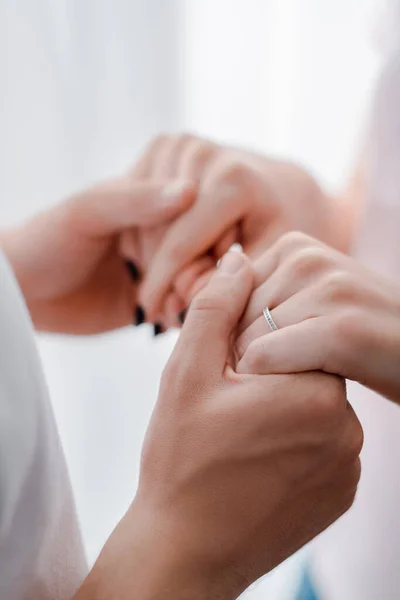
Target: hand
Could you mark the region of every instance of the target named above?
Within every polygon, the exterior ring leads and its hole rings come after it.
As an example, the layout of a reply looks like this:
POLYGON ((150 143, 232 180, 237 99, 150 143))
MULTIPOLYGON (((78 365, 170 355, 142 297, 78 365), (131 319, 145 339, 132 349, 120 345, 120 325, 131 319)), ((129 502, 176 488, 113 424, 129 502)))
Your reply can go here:
POLYGON ((163 186, 158 182, 136 183, 124 176, 80 194, 38 215, 17 229, 4 232, 1 239, 2 246, 14 269, 37 329, 78 334, 98 333, 134 323, 137 289, 123 259, 131 257, 124 247, 124 234, 129 231, 129 239, 154 228, 168 225, 173 218, 188 208, 194 199, 193 187, 172 183, 163 186))
POLYGON ((145 439, 138 492, 133 504, 101 556, 87 585, 88 594, 78 598, 126 599, 136 597, 145 600, 164 598, 234 599, 256 579, 273 568, 339 517, 352 504, 360 473, 359 454, 362 442, 362 431, 355 415, 347 402, 343 380, 319 373, 278 376, 237 375, 230 366, 232 350, 230 341, 248 300, 253 284, 252 272, 245 257, 237 253, 229 253, 207 287, 193 301, 179 340, 163 375, 159 398, 145 439))
POLYGON ((197 281, 224 254, 234 241, 241 243, 246 254, 254 258, 260 254, 283 233, 294 228, 299 229, 332 243, 338 243, 338 210, 335 202, 322 193, 315 180, 297 166, 265 158, 252 153, 223 147, 192 136, 166 136, 157 139, 145 154, 136 169, 135 176, 147 180, 179 177, 199 184, 199 193, 194 206, 170 227, 152 260, 141 293, 141 301, 149 318, 155 320, 162 314, 169 313, 166 303, 169 294, 175 291, 188 302, 208 278, 210 274, 197 281), (202 257, 200 266, 193 261, 202 257), (214 260, 210 265, 210 255, 214 260))
POLYGON ((400 288, 359 264, 355 260, 332 249, 319 242, 299 233, 285 235, 255 265, 258 286, 252 297, 239 329, 237 347, 239 360, 238 369, 239 373, 287 373, 315 370, 321 370, 360 382, 383 395, 400 403, 400 288), (267 305, 279 329, 273 334, 261 313, 267 305))

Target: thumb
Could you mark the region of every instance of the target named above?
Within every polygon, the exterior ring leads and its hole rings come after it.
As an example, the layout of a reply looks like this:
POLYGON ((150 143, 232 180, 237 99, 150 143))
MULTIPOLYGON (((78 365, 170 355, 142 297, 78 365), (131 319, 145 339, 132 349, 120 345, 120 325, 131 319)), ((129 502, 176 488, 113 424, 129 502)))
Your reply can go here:
POLYGON ((194 299, 190 307, 177 347, 193 358, 193 365, 206 371, 222 374, 225 369, 230 350, 231 336, 237 325, 244 311, 253 288, 253 272, 249 260, 244 254, 237 252, 228 252, 223 258, 218 269, 213 275, 207 285, 194 299))
POLYGON ((75 197, 68 203, 73 216, 73 222, 78 224, 87 234, 99 236, 117 233, 127 228, 138 226, 149 228, 166 224, 184 212, 193 204, 195 196, 195 189, 192 183, 178 180, 167 182, 133 182, 129 178, 123 177, 95 187, 75 197))

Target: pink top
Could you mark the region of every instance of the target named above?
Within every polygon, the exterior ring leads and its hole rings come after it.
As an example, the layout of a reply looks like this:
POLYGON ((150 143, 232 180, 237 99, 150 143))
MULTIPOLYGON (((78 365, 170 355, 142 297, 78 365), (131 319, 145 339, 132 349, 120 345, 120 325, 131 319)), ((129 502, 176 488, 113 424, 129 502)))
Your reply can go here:
MULTIPOLYGON (((363 425, 365 433, 365 444, 362 457, 363 473, 355 505, 352 510, 318 539, 313 545, 312 573, 322 600, 398 600, 400 596, 400 408, 356 384, 350 384, 348 391, 349 398, 363 425)), ((385 275, 400 280, 400 0, 393 2, 385 43, 390 54, 379 82, 371 127, 368 192, 366 210, 358 231, 354 254, 363 263, 385 275)))

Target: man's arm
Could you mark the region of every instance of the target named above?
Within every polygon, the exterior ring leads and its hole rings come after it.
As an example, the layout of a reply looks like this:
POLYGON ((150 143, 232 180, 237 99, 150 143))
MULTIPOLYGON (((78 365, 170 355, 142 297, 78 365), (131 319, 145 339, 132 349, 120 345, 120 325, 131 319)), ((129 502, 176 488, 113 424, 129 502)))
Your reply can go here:
POLYGON ((235 374, 230 365, 232 335, 249 299, 253 286, 253 272, 245 255, 231 252, 226 255, 207 286, 193 301, 180 337, 162 379, 159 396, 144 443, 138 491, 132 506, 112 536, 75 600, 233 600, 258 578, 271 570, 333 522, 351 506, 360 476, 359 454, 362 443, 362 431, 355 415, 347 403, 344 382, 334 377, 315 373, 292 376, 256 376, 235 374))

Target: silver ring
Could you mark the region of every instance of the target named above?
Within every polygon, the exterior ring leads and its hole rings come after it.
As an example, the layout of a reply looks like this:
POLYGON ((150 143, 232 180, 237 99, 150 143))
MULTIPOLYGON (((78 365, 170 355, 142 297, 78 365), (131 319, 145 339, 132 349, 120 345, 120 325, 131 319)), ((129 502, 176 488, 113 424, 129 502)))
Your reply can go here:
POLYGON ((263 314, 269 326, 272 331, 277 331, 278 329, 278 327, 275 322, 268 307, 265 307, 263 310, 263 314))

